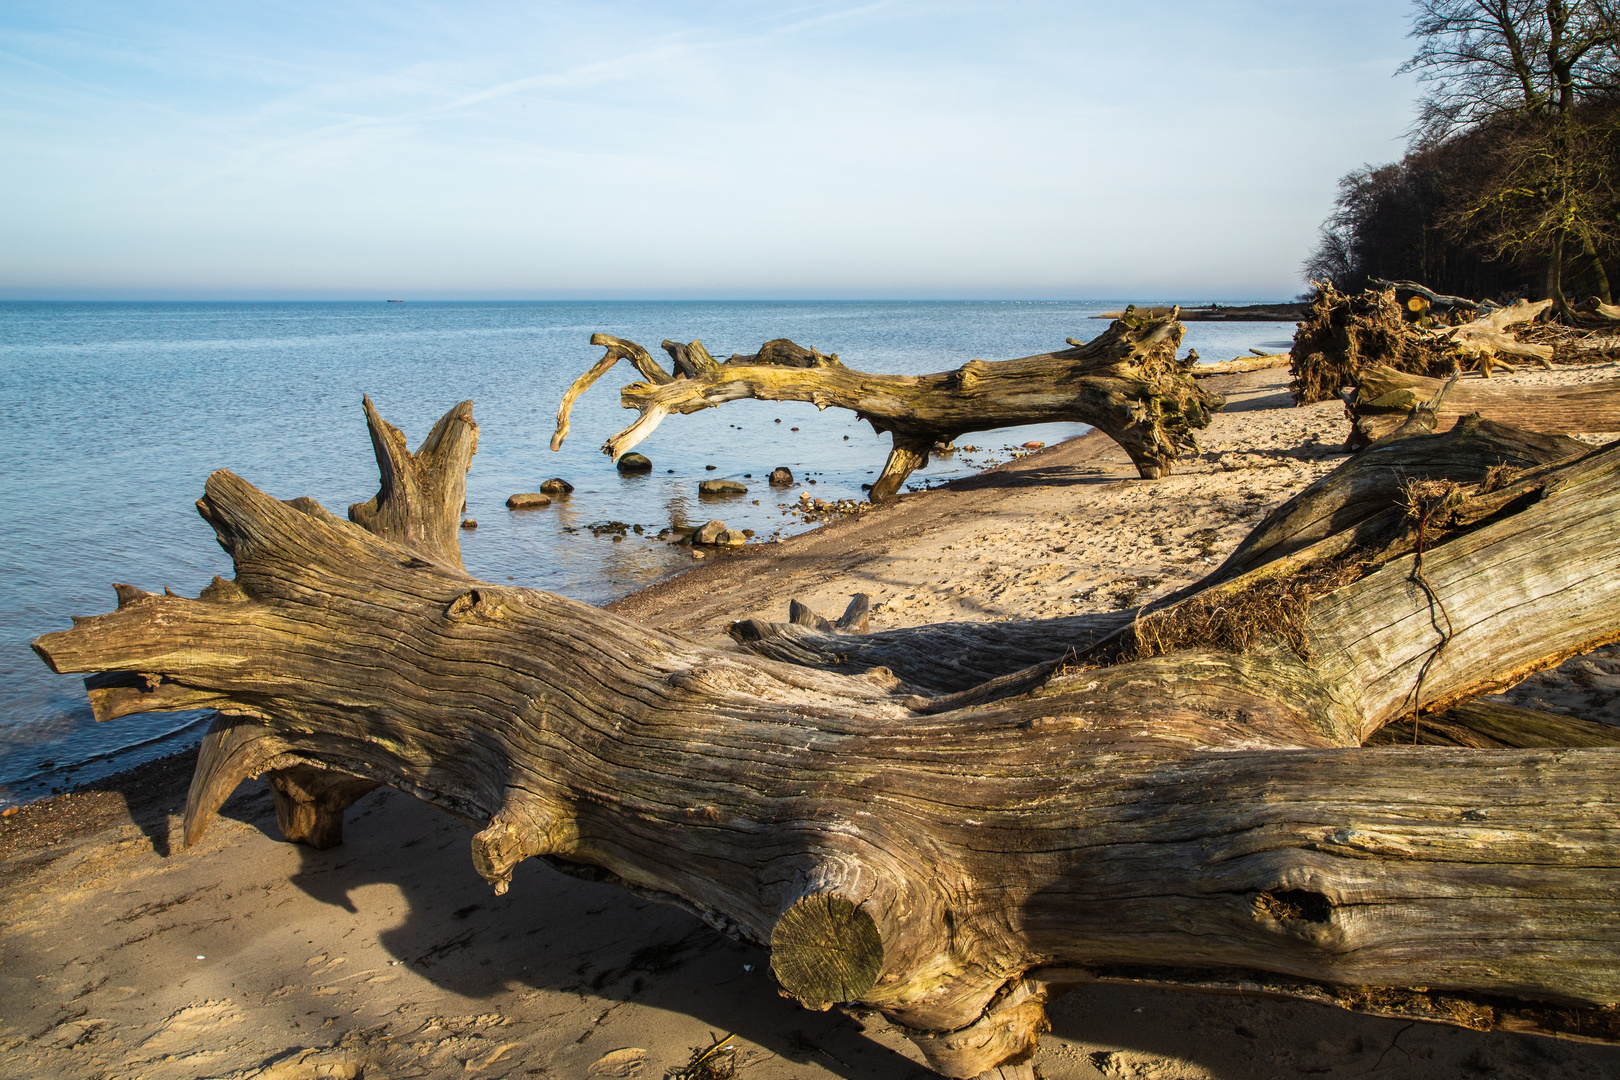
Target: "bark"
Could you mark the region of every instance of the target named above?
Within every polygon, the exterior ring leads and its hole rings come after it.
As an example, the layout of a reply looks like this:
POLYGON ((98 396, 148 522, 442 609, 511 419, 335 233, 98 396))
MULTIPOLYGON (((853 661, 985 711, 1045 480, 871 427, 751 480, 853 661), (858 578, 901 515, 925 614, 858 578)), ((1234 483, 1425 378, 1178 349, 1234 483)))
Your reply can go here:
MULTIPOLYGON (((839 673, 702 647, 550 593, 476 581, 433 550, 443 498, 343 521, 308 499, 281 503, 224 470, 210 476, 198 507, 237 566, 195 600, 120 587, 118 608, 33 643, 53 670, 87 672, 98 717, 211 706, 221 713, 205 738, 185 822, 190 843, 240 779, 271 770, 317 840, 361 785, 387 783, 479 825, 472 852, 478 871, 504 892, 516 862, 530 857, 690 909, 723 931, 770 946, 778 984, 806 1006, 876 1008, 909 1031, 938 1072, 959 1078, 1024 1067, 1045 1024, 1043 1002, 1069 985, 1098 980, 1305 997, 1393 1015, 1603 1038, 1620 1038, 1620 802, 1616 748, 1361 747, 1377 730, 1419 708, 1448 708, 1616 637, 1620 623, 1620 447, 1567 459, 1561 442, 1522 436, 1519 453, 1534 467, 1472 483, 1430 478, 1441 494, 1390 483, 1395 460, 1461 459, 1516 437, 1478 424, 1376 448, 1351 465, 1358 482, 1283 508, 1213 584, 1111 630, 1090 649, 949 694, 920 655, 912 683, 847 662, 839 673), (1211 613, 1249 611, 1260 631, 1240 642, 1211 613), (1355 524, 1348 538, 1320 517, 1335 497, 1355 524), (1397 505, 1365 495, 1381 460, 1397 505), (1276 597, 1276 583, 1314 581, 1312 594, 1276 597)), ((457 449, 416 463, 430 488, 464 474, 473 441, 470 415, 453 413, 437 445, 457 449)), ((830 630, 801 609, 793 626, 859 643, 860 604, 830 630)), ((985 642, 1033 640, 1052 624, 983 628, 985 642)))
POLYGON ((717 362, 697 340, 686 345, 664 341, 677 371, 666 372, 639 344, 601 334, 594 335, 591 343, 606 347, 606 355, 570 387, 563 397, 550 447, 558 450, 569 431, 572 403, 620 359, 628 359, 648 381, 627 385, 620 394, 623 407, 638 410, 639 419, 607 441, 602 450, 616 461, 650 435, 667 415, 690 413, 740 399, 809 401, 819 408, 850 408, 880 432, 892 433, 893 449, 870 494, 873 503, 893 499, 909 474, 927 463, 932 447, 973 431, 1057 421, 1081 421, 1103 430, 1126 450, 1144 478, 1166 475, 1183 451, 1196 449, 1193 430, 1204 427, 1223 399, 1197 386, 1187 371, 1192 363, 1175 357, 1183 333, 1174 310, 1156 317, 1129 310, 1089 344, 1070 340, 1068 350, 1004 361, 971 360, 956 370, 921 376, 874 375, 850 369, 836 357, 780 339, 765 343, 758 353, 717 362))
MULTIPOLYGON (((1473 381, 1458 382, 1434 412, 1437 431, 1450 430, 1462 416, 1473 414, 1533 431, 1556 434, 1620 432, 1620 378, 1579 385, 1543 387, 1509 387, 1473 381)), ((1402 373, 1383 366, 1365 372, 1348 409, 1354 425, 1349 445, 1358 448, 1386 437, 1404 422, 1413 406, 1435 396, 1443 386, 1440 380, 1402 373)))

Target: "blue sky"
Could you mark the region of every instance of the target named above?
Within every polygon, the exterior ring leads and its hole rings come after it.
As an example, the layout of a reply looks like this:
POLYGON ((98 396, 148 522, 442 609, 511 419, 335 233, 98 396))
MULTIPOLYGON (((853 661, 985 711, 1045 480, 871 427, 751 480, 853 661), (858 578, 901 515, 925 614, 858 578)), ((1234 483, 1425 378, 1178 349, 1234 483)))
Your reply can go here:
POLYGON ((1410 52, 1406 0, 1257 2, 495 3, 165 3, 7 0, 0 16, 0 296, 15 298, 682 298, 1281 298, 1300 291, 1298 268, 1346 170, 1399 157, 1416 90, 1392 72, 1410 52))

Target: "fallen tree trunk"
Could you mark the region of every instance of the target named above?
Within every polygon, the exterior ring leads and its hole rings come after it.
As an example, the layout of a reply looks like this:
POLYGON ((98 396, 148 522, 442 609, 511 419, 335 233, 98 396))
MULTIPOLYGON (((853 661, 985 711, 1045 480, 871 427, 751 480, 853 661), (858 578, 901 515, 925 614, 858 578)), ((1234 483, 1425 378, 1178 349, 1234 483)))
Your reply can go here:
MULTIPOLYGON (((1437 432, 1451 429, 1461 417, 1472 414, 1532 431, 1556 434, 1620 432, 1620 378, 1579 385, 1542 387, 1512 387, 1462 380, 1446 393, 1434 413, 1437 432)), ((1349 445, 1358 449, 1389 435, 1404 422, 1413 406, 1436 397, 1444 385, 1441 380, 1408 374, 1381 365, 1363 372, 1361 381, 1348 408, 1354 426, 1349 445)))
MULTIPOLYGON (((781 990, 809 1007, 877 1008, 907 1030, 940 1073, 963 1078, 1027 1060, 1044 1025, 1044 1000, 1072 984, 1099 980, 1305 996, 1371 1012, 1620 1040, 1620 749, 1362 748, 1378 729, 1420 708, 1447 708, 1620 635, 1620 447, 1568 459, 1561 444, 1522 443, 1537 467, 1474 485, 1404 474, 1399 508, 1365 498, 1354 528, 1314 538, 1327 490, 1269 522, 1226 578, 1104 634, 1091 651, 949 695, 880 670, 833 672, 704 648, 552 594, 472 580, 442 540, 476 436, 467 404, 449 413, 416 456, 369 410, 384 490, 342 521, 307 498, 281 503, 224 470, 211 475, 198 506, 237 568, 194 600, 118 586, 119 608, 33 643, 54 671, 84 671, 98 718, 203 707, 221 710, 204 740, 184 822, 190 844, 242 778, 270 772, 283 826, 321 844, 339 835, 342 810, 372 784, 389 784, 475 824, 473 863, 502 892, 517 861, 530 857, 690 909, 724 932, 769 945, 781 990), (1253 631, 1244 639, 1218 613, 1238 614, 1253 631)), ((1465 459, 1472 432, 1405 439, 1465 459)))
POLYGON ((1188 373, 1190 362, 1175 357, 1183 333, 1174 311, 1154 317, 1130 310, 1090 343, 1069 342, 1071 349, 1006 361, 970 360, 957 370, 921 376, 874 375, 849 369, 836 357, 780 339, 765 343, 758 353, 716 361, 697 340, 686 345, 664 341, 677 371, 667 372, 638 344, 602 334, 593 335, 592 344, 606 347, 604 358, 572 384, 563 396, 550 448, 558 450, 569 432, 572 402, 621 359, 629 360, 648 381, 626 385, 620 403, 641 414, 632 425, 607 440, 603 449, 614 461, 646 439, 669 414, 687 414, 739 399, 798 401, 853 410, 879 433, 892 433, 893 448, 869 495, 873 503, 894 499, 909 473, 927 464, 932 448, 973 431, 1059 421, 1085 422, 1105 432, 1125 449, 1144 478, 1166 475, 1183 451, 1197 449, 1193 434, 1224 401, 1196 384, 1188 373))

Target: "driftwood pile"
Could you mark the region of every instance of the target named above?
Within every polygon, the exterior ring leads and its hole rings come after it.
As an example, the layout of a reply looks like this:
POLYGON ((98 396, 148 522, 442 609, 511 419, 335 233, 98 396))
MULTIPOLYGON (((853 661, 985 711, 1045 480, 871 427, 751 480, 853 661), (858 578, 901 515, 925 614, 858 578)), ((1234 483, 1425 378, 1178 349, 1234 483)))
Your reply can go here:
MULTIPOLYGON (((396 787, 475 825, 473 864, 501 892, 526 857, 686 908, 729 935, 768 945, 780 990, 810 1008, 877 1009, 906 1030, 941 1074, 1026 1076, 1049 998, 1078 983, 1106 981, 1300 997, 1391 1016, 1620 1040, 1620 755, 1603 729, 1537 713, 1425 720, 1620 636, 1620 445, 1602 450, 1477 419, 1371 447, 1273 513, 1211 577, 1148 609, 1025 623, 932 626, 865 634, 859 604, 835 624, 800 609, 789 623, 738 625, 745 651, 710 649, 543 591, 474 580, 460 564, 456 519, 477 429, 464 402, 411 455, 398 431, 366 410, 383 480, 377 497, 341 519, 308 498, 281 502, 225 470, 210 475, 198 508, 237 568, 194 599, 117 585, 118 608, 33 643, 53 670, 83 672, 97 717, 212 707, 184 822, 191 843, 242 779, 267 773, 288 839, 337 843, 345 807, 379 783, 396 787), (1408 745, 1367 745, 1401 722, 1408 745)), ((867 410, 866 385, 900 387, 948 417, 978 381, 1095 384, 1101 400, 1129 402, 1126 385, 1181 385, 1174 370, 1132 380, 1081 371, 1087 350, 921 379, 876 381, 809 352, 715 364, 685 346, 685 387, 626 343, 611 343, 651 380, 625 397, 649 419, 747 394, 825 393, 867 410)), ((1161 462, 1173 427, 1143 419, 1142 462, 1161 462)), ((1178 388, 1178 415, 1189 418, 1207 399, 1178 388)))

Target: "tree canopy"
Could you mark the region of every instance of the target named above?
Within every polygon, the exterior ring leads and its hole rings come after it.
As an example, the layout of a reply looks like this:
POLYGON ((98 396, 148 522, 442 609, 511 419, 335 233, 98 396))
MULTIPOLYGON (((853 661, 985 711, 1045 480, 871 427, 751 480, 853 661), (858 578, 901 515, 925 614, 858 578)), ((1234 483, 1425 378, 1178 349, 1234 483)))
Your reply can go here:
POLYGON ((1359 169, 1342 178, 1336 206, 1305 269, 1308 278, 1356 289, 1369 277, 1420 279, 1443 291, 1487 295, 1510 293, 1551 298, 1564 311, 1569 293, 1612 299, 1607 265, 1620 253, 1617 140, 1620 129, 1620 20, 1614 0, 1414 0, 1412 32, 1420 48, 1399 70, 1416 73, 1425 90, 1408 153, 1400 163, 1359 169))

